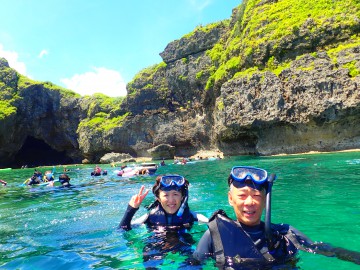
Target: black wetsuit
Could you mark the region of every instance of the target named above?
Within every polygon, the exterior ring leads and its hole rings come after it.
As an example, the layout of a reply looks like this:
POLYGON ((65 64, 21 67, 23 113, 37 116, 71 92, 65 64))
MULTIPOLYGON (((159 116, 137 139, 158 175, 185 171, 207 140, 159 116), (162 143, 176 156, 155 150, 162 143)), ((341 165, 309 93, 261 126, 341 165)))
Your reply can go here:
POLYGON ((221 269, 265 269, 270 268, 275 265, 282 265, 287 264, 295 266, 297 261, 296 254, 299 249, 309 252, 318 253, 329 256, 336 256, 342 259, 354 262, 360 264, 360 253, 338 248, 334 248, 329 245, 322 243, 315 243, 302 233, 290 225, 284 224, 272 224, 271 229, 273 236, 272 243, 268 242, 265 236, 265 226, 263 222, 255 226, 247 226, 236 221, 230 220, 226 215, 216 214, 209 223, 209 228, 200 240, 196 249, 193 255, 196 260, 202 261, 208 257, 215 258, 217 266, 221 269))
MULTIPOLYGON (((155 208, 151 209, 150 211, 133 222, 130 222, 138 209, 139 208, 134 208, 129 205, 118 227, 127 230, 131 230, 131 225, 135 225, 146 224, 149 229, 154 233, 145 239, 144 238, 143 259, 144 267, 147 269, 158 269, 157 267, 162 264, 163 260, 169 252, 178 252, 183 255, 191 258, 193 251, 192 246, 195 242, 192 237, 187 231, 190 229, 194 222, 198 220, 197 214, 191 211, 187 205, 181 217, 179 217, 175 214, 167 214, 159 203, 155 208)), ((183 264, 187 264, 186 260, 183 264)))
MULTIPOLYGON (((160 204, 159 204, 146 214, 141 217, 134 222, 134 224, 145 224, 150 227, 155 226, 163 226, 183 228, 189 228, 198 220, 196 213, 190 211, 189 207, 187 206, 184 211, 183 215, 179 218, 176 214, 167 214, 164 210, 160 204)), ((118 227, 127 230, 131 230, 131 221, 133 217, 139 208, 133 208, 132 206, 128 205, 127 209, 118 227)))
POLYGON ((33 176, 29 179, 31 180, 26 184, 29 185, 37 185, 41 183, 40 176, 33 176))

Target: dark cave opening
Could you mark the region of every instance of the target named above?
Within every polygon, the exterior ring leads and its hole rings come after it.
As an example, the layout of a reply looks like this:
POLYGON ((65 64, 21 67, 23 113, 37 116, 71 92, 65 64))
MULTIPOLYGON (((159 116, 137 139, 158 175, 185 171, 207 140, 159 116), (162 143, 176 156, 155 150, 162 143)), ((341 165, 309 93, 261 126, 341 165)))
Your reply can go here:
POLYGON ((55 150, 52 148, 42 140, 34 138, 35 137, 28 136, 25 141, 23 145, 16 155, 12 164, 11 163, 12 167, 21 167, 27 165, 28 167, 47 166, 63 164, 70 164, 74 163, 73 159, 65 155, 65 151, 60 152, 55 150))

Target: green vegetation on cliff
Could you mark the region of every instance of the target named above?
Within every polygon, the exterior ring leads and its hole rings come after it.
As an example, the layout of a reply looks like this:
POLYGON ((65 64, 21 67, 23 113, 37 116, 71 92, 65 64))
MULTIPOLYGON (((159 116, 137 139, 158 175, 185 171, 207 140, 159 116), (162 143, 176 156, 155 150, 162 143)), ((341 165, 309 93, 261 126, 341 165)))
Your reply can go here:
POLYGON ((31 91, 35 87, 39 87, 45 91, 57 91, 61 96, 61 98, 66 100, 70 98, 78 99, 80 103, 85 104, 84 108, 86 111, 87 118, 81 122, 82 127, 87 126, 91 128, 96 127, 97 130, 107 130, 115 127, 121 125, 128 114, 120 115, 118 112, 124 97, 114 98, 108 97, 102 94, 95 94, 92 96, 87 96, 83 97, 75 92, 56 85, 50 82, 43 82, 35 81, 27 77, 17 73, 14 69, 10 68, 6 60, 2 60, 0 68, 0 121, 17 114, 17 106, 22 106, 17 100, 21 100, 21 92, 31 91))
MULTIPOLYGON (((360 46, 360 36, 354 36, 351 40, 346 43, 339 44, 338 46, 327 51, 328 54, 331 58, 334 63, 334 64, 338 64, 337 57, 337 56, 340 52, 347 51, 350 49, 360 46)), ((347 68, 349 71, 349 75, 352 77, 358 76, 360 74, 360 70, 359 69, 355 64, 356 61, 353 60, 348 62, 339 67, 347 68)), ((352 60, 352 57, 351 53, 347 52, 347 57, 352 60)))
MULTIPOLYGON (((207 50, 206 55, 211 59, 212 65, 196 72, 196 80, 207 80, 205 89, 220 88, 223 83, 241 76, 250 76, 257 72, 270 71, 277 75, 290 66, 292 61, 302 55, 319 51, 328 51, 330 57, 335 57, 330 50, 336 49, 336 52, 346 47, 358 44, 358 34, 360 30, 360 5, 358 0, 321 0, 317 1, 301 0, 243 0, 242 4, 237 7, 232 19, 197 27, 191 32, 182 37, 182 43, 192 39, 196 43, 196 33, 210 31, 220 24, 228 26, 228 31, 212 49, 207 50)), ((166 63, 161 63, 140 71, 128 85, 128 94, 132 95, 139 90, 153 89, 160 90, 160 86, 156 84, 155 75, 166 67, 166 63)), ((348 63, 342 66, 348 68, 351 76, 357 76, 359 72, 354 64, 348 63)), ((176 78, 180 81, 189 80, 184 75, 176 78)), ((188 64, 188 56, 181 59, 183 64, 188 64)))
POLYGON ((98 112, 100 113, 96 113, 94 117, 85 119, 79 124, 78 131, 80 131, 84 129, 92 131, 105 131, 116 128, 117 127, 121 127, 122 125, 129 113, 127 113, 123 115, 115 117, 111 117, 110 114, 109 114, 102 112, 98 112))
POLYGON ((79 98, 82 96, 71 90, 56 85, 51 82, 47 81, 45 82, 35 81, 25 76, 19 74, 19 79, 17 83, 17 84, 18 89, 25 89, 35 85, 43 86, 46 89, 54 91, 58 91, 62 96, 67 97, 72 97, 79 98))
MULTIPOLYGON (((312 38, 306 30, 310 30, 310 33, 316 33, 320 31, 326 31, 326 29, 336 29, 340 27, 352 27, 356 26, 356 18, 359 17, 359 4, 357 0, 350 0, 346 1, 340 0, 320 0, 316 1, 302 0, 291 0, 269 1, 265 4, 260 3, 265 1, 253 0, 244 1, 246 6, 244 15, 233 30, 235 34, 237 28, 241 29, 240 36, 242 42, 233 43, 235 50, 237 45, 241 48, 252 48, 255 50, 261 49, 259 45, 267 43, 272 40, 278 41, 287 36, 305 34, 312 38)), ((239 35, 233 34, 235 37, 239 35)))
POLYGON ((7 101, 0 100, 0 121, 1 121, 14 114, 16 114, 17 109, 16 108, 16 107, 11 105, 11 102, 7 101))
POLYGON ((86 104, 87 110, 87 117, 79 124, 78 131, 85 129, 87 130, 106 131, 122 125, 129 113, 126 113, 122 115, 119 115, 118 111, 122 102, 125 97, 120 97, 114 98, 101 94, 95 94, 91 96, 87 96, 83 98, 82 102, 86 104))
POLYGON ((297 0, 264 1, 260 0, 244 0, 237 13, 237 22, 231 31, 229 38, 216 45, 208 53, 217 69, 208 80, 207 88, 219 85, 233 78, 235 74, 239 76, 248 69, 252 70, 257 69, 262 70, 267 69, 279 74, 282 68, 288 66, 290 61, 302 54, 337 47, 339 42, 348 41, 353 32, 359 32, 360 6, 358 0, 343 1, 339 0, 321 0, 317 1, 297 0))
POLYGON ((209 32, 213 29, 217 27, 221 24, 226 24, 224 25, 229 26, 229 19, 221 21, 220 21, 208 24, 204 26, 202 25, 197 26, 193 31, 189 33, 184 35, 182 38, 186 38, 188 39, 194 36, 198 32, 205 32, 205 33, 209 32))
POLYGON ((132 95, 136 94, 137 89, 152 89, 154 86, 154 82, 153 82, 155 74, 159 71, 164 70, 165 70, 166 66, 167 66, 165 62, 161 62, 161 63, 153 65, 142 70, 136 74, 132 81, 127 84, 127 89, 128 95, 132 95))
POLYGON ((55 85, 50 82, 40 82, 32 80, 29 78, 16 72, 15 70, 2 64, 0 71, 0 120, 4 120, 9 117, 15 115, 17 112, 18 101, 22 99, 20 92, 27 89, 30 89, 34 86, 41 86, 45 89, 53 91, 59 91, 60 94, 65 97, 79 97, 81 96, 72 91, 55 85))
POLYGON ((0 69, 0 121, 1 121, 17 113, 17 109, 14 103, 19 98, 17 90, 17 86, 16 84, 18 76, 17 72, 9 67, 4 58, 0 58, 1 62, 0 69))

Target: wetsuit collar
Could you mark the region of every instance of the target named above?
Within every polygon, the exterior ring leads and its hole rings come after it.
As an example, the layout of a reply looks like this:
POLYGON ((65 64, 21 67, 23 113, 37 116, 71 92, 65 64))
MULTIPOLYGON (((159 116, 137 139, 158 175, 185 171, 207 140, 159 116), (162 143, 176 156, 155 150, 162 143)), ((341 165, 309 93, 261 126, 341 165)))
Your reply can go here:
POLYGON ((264 229, 264 224, 262 221, 261 223, 257 225, 251 226, 246 225, 238 221, 237 221, 246 232, 252 233, 260 231, 263 231, 264 229))

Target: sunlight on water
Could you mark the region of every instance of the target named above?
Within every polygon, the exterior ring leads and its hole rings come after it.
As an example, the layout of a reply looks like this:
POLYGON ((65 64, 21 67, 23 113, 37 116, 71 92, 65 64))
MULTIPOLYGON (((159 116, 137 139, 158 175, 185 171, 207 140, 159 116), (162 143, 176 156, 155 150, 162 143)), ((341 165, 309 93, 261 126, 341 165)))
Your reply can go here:
MULTIPOLYGON (((67 189, 56 187, 20 187, 21 183, 32 175, 33 169, 0 171, 0 178, 8 182, 8 187, 0 187, 0 269, 143 269, 147 267, 157 267, 161 269, 199 269, 189 265, 188 260, 197 243, 207 228, 205 224, 195 224, 190 233, 181 237, 177 234, 159 232, 155 234, 142 226, 127 232, 116 230, 130 198, 142 185, 151 190, 156 176, 139 177, 131 179, 123 179, 114 173, 115 168, 102 166, 109 171, 108 176, 90 177, 92 168, 88 166, 72 167, 68 166, 73 188, 67 189)), ((273 188, 272 222, 277 223, 289 223, 306 234, 315 241, 322 241, 337 246, 359 251, 360 247, 359 235, 360 227, 360 152, 350 152, 338 153, 267 157, 254 157, 242 156, 226 158, 219 161, 201 161, 184 165, 175 165, 168 161, 167 166, 159 167, 157 174, 168 173, 176 173, 184 175, 190 182, 189 204, 191 209, 209 217, 218 209, 224 209, 230 217, 234 217, 232 209, 228 204, 227 194, 228 190, 227 180, 231 167, 235 165, 249 165, 261 167, 278 176, 273 188)), ((300 252, 300 259, 297 265, 300 269, 359 269, 358 265, 337 259, 309 253, 300 252)), ((154 196, 150 193, 143 204, 148 205, 153 202, 154 196)), ((202 269, 216 269, 211 260, 202 269)), ((146 213, 146 209, 141 206, 135 217, 146 213)))

